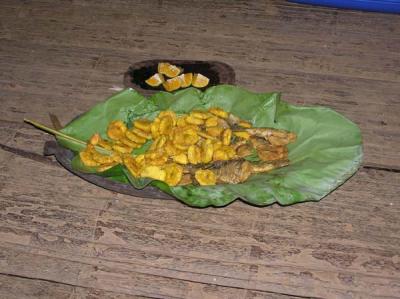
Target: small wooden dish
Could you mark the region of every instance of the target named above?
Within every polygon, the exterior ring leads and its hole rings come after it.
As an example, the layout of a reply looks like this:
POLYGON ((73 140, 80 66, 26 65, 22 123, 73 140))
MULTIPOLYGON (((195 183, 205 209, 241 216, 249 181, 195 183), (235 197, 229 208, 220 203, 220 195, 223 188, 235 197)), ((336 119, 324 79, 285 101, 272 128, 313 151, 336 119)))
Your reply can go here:
POLYGON ((146 80, 157 72, 157 67, 159 62, 168 62, 183 68, 185 72, 200 73, 210 79, 209 85, 202 89, 221 84, 235 84, 235 73, 232 67, 225 63, 214 61, 175 60, 163 59, 155 59, 153 60, 147 60, 138 62, 130 66, 124 76, 124 86, 133 88, 144 95, 151 95, 159 91, 164 90, 162 86, 156 87, 152 87, 146 84, 145 80, 146 80))

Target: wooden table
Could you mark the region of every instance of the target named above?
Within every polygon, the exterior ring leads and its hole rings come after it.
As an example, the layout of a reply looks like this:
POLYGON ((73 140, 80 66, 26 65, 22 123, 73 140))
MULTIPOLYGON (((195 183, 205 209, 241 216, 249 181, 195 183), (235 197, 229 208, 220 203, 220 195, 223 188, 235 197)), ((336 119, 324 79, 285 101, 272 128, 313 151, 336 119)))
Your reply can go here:
POLYGON ((283 1, 115 1, 74 0, 70 1, 25 1, 1 0, 0 8, 0 298, 219 298, 400 298, 400 130, 400 16, 339 10, 290 4, 283 1), (113 193, 90 184, 70 174, 55 161, 42 155, 43 144, 52 137, 22 122, 24 116, 49 125, 49 113, 55 114, 65 123, 115 92, 122 84, 123 73, 131 63, 156 57, 224 61, 236 70, 237 84, 255 91, 282 91, 284 100, 299 105, 321 105, 333 108, 357 123, 363 132, 365 156, 363 166, 355 176, 320 202, 283 207, 276 205, 258 209, 238 201, 224 208, 193 209, 173 200, 146 199, 113 193))

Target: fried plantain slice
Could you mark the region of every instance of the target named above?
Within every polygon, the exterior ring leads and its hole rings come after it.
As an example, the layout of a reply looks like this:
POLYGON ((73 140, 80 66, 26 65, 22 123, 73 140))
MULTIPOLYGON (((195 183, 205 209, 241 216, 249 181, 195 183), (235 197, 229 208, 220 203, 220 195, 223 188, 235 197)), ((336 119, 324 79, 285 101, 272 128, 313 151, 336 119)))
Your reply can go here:
POLYGON ((108 137, 114 140, 118 140, 124 137, 125 137, 125 133, 127 130, 127 128, 125 124, 120 120, 116 120, 111 122, 110 122, 109 126, 108 124, 107 133, 108 137))
POLYGON ((138 119, 133 121, 133 126, 138 129, 148 133, 151 133, 151 121, 146 119, 138 119))
POLYGON ((223 145, 229 145, 231 142, 232 134, 232 130, 228 128, 226 129, 222 132, 222 141, 223 145))
POLYGON ((149 165, 151 166, 148 166, 144 167, 140 175, 142 177, 149 178, 162 181, 165 181, 166 175, 166 171, 159 166, 149 165))
POLYGON ((229 114, 229 113, 220 108, 216 107, 213 107, 208 110, 208 111, 213 114, 221 118, 226 119, 228 118, 229 114))
POLYGON ((203 186, 211 185, 215 185, 217 180, 217 176, 215 174, 212 170, 204 170, 200 169, 195 172, 195 178, 198 183, 203 186))
POLYGON ((212 160, 214 151, 213 149, 213 145, 211 140, 208 139, 204 141, 201 146, 201 162, 204 163, 210 163, 212 160))
POLYGON ((188 159, 191 164, 197 164, 201 163, 201 149, 197 146, 195 145, 191 145, 188 150, 188 159))
POLYGON ((174 163, 170 163, 170 164, 165 165, 164 169, 165 171, 165 182, 170 186, 176 186, 181 181, 183 174, 183 167, 179 165, 174 163))
POLYGON ((146 142, 146 138, 141 137, 136 134, 133 132, 129 130, 125 133, 126 138, 127 138, 132 141, 138 144, 144 144, 146 142))

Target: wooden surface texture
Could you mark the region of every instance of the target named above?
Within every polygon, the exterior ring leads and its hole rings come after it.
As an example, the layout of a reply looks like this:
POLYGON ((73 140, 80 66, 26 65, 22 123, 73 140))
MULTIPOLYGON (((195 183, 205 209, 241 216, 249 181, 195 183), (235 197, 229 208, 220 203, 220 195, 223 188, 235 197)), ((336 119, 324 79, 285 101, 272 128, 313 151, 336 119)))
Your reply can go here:
POLYGON ((0 6, 0 298, 361 298, 400 298, 400 15, 357 12, 291 4, 284 1, 104 1, 79 0, 63 1, 25 1, 1 0, 0 6), (282 91, 284 100, 297 105, 321 105, 333 108, 359 125, 363 135, 365 156, 362 168, 347 182, 318 203, 307 203, 286 207, 275 205, 263 208, 253 207, 238 201, 224 208, 193 209, 173 200, 146 199, 118 194, 96 187, 69 173, 53 159, 42 155, 43 145, 52 137, 22 122, 24 116, 50 125, 49 113, 57 115, 64 124, 112 94, 123 85, 123 73, 135 62, 160 57, 195 60, 217 60, 231 65, 235 71, 237 85, 256 91, 282 91))

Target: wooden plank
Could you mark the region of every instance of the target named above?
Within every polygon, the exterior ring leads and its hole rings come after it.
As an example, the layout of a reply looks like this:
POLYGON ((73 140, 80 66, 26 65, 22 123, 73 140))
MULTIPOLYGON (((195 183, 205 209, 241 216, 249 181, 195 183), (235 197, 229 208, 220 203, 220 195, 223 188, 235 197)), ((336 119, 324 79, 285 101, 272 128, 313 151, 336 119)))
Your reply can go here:
MULTIPOLYGON (((148 297, 137 296, 120 293, 103 291, 98 289, 73 286, 56 282, 44 280, 21 277, 17 276, 0 274, 0 297, 8 299, 43 299, 47 298, 68 299, 92 299, 99 298, 122 299, 143 299, 148 297)), ((276 297, 280 299, 285 297, 276 297)))
MULTIPOLYGON (((52 174, 39 176, 44 184, 36 186, 38 181, 31 181, 30 174, 36 177, 35 170, 37 163, 23 158, 16 158, 8 163, 15 165, 22 164, 30 175, 25 175, 15 166, 16 172, 8 171, 10 182, 17 177, 25 183, 27 189, 33 189, 36 196, 20 196, 9 183, 2 190, 2 216, 0 237, 6 241, 29 247, 30 254, 40 254, 59 259, 96 266, 104 265, 100 273, 89 271, 86 286, 99 287, 91 280, 98 275, 119 292, 124 288, 120 283, 115 286, 111 279, 121 271, 122 284, 132 279, 140 281, 142 275, 161 275, 169 278, 188 279, 192 281, 281 293, 288 292, 293 295, 325 297, 343 297, 348 291, 355 296, 366 296, 366 290, 375 296, 396 296, 399 272, 398 265, 400 241, 396 236, 400 224, 397 216, 399 207, 394 200, 398 191, 399 174, 365 169, 360 172, 342 187, 320 203, 310 203, 283 209, 278 206, 258 210, 239 202, 222 209, 192 209, 173 201, 149 200, 120 196, 106 206, 83 206, 74 201, 66 204, 64 198, 55 192, 51 197, 42 194, 48 194, 47 181, 56 177, 52 174), (79 231, 71 224, 66 231, 58 224, 43 227, 40 223, 50 223, 64 217, 68 223, 74 222, 80 227, 79 231), (26 215, 34 215, 35 221, 27 219, 26 215), (82 232, 89 223, 88 234, 82 232), (386 284, 391 284, 392 288, 382 288, 386 284), (95 231, 91 223, 96 220, 95 231), (7 215, 13 216, 12 222, 7 215)), ((77 186, 60 177, 66 184, 62 194, 72 192, 77 186)), ((82 198, 78 191, 75 197, 82 198)))
POLYGON ((47 281, 24 278, 16 276, 6 275, 0 274, 0 297, 7 299, 17 299, 50 298, 69 299, 71 295, 75 288, 73 286, 57 283, 47 281))
MULTIPOLYGON (((154 53, 161 47, 153 47, 157 44, 163 44, 163 51, 177 51, 177 45, 185 41, 185 50, 196 49, 204 48, 215 47, 225 39, 224 49, 214 49, 214 53, 228 52, 232 55, 244 50, 233 42, 238 41, 251 48, 252 52, 242 53, 244 61, 264 61, 256 58, 265 58, 265 50, 269 53, 268 61, 279 62, 281 68, 289 62, 289 68, 293 70, 294 64, 304 69, 312 69, 317 72, 325 71, 337 73, 343 73, 374 78, 378 69, 385 68, 379 75, 398 81, 399 76, 395 74, 396 62, 390 55, 381 56, 379 51, 375 52, 375 59, 370 59, 368 64, 361 64, 372 52, 366 50, 369 43, 360 36, 369 35, 365 32, 358 32, 358 38, 364 47, 361 53, 347 55, 342 44, 337 47, 337 40, 345 40, 354 41, 354 35, 352 39, 340 36, 340 23, 355 16, 333 13, 323 14, 314 22, 306 11, 280 10, 270 16, 259 14, 253 17, 254 26, 249 25, 246 17, 234 15, 230 18, 217 18, 213 23, 209 15, 196 14, 191 7, 183 5, 178 8, 186 18, 176 18, 167 10, 167 6, 158 10, 157 16, 145 6, 139 4, 127 13, 121 13, 122 6, 103 7, 103 9, 88 7, 71 8, 71 6, 47 7, 36 8, 26 7, 26 13, 23 18, 10 20, 14 26, 15 38, 25 40, 23 32, 28 32, 35 40, 71 44, 81 47, 83 45, 99 45, 110 48, 113 41, 119 47, 141 51, 149 49, 153 54, 161 54, 166 52, 154 53), (324 38, 325 44, 314 45, 302 40, 306 36, 314 36, 314 40, 324 38), (288 36, 290 47, 277 47, 276 42, 281 42, 283 36, 288 36), (120 20, 110 29, 106 21, 116 14, 120 20), (270 32, 285 33, 268 40, 262 39, 270 32), (97 30, 101 30, 103 38, 99 41, 94 34, 97 30), (298 51, 298 55, 291 55, 293 50, 301 47, 302 52, 298 51), (144 42, 138 43, 142 38, 144 28, 147 34, 144 42), (61 39, 56 33, 63 29, 65 33, 61 39), (284 28, 281 24, 283 16, 287 19, 284 28), (159 36, 160 26, 163 30, 163 35, 159 36), (160 24, 161 15, 166 21, 160 24), (211 36, 209 33, 211 29, 216 33, 211 36), (181 32, 178 38, 174 32, 181 32), (48 33, 49 25, 53 30, 48 33), (293 40, 291 34, 298 37, 293 40), (359 72, 351 71, 355 67, 359 72), (302 19, 308 17, 307 23, 302 19), (253 47, 261 44, 263 47, 253 47), (386 64, 383 60, 389 59, 386 64), (130 22, 132 26, 126 27, 130 22), (333 36, 333 42, 329 41, 333 36), (187 18, 192 19, 189 23, 187 18), (30 21, 26 21, 27 16, 30 21), (331 22, 326 21, 331 18, 331 22)), ((398 22, 396 18, 392 18, 387 27, 395 29, 398 22)), ((391 32, 386 36, 396 43, 395 35, 391 32)), ((387 39, 380 43, 380 49, 386 49, 387 39)), ((393 51, 394 58, 399 56, 393 51)), ((374 24, 383 24, 382 20, 374 24)))
MULTIPOLYGON (((70 294, 72 298, 82 295, 92 295, 96 294, 105 295, 111 295, 115 298, 133 298, 129 295, 142 296, 148 298, 239 298, 245 298, 248 293, 250 295, 255 292, 247 293, 246 289, 225 287, 216 285, 211 285, 194 282, 183 279, 174 279, 157 275, 151 275, 134 272, 133 269, 127 270, 111 268, 106 266, 99 265, 93 266, 83 263, 75 262, 43 255, 29 253, 28 248, 6 244, 0 245, 0 262, 2 273, 12 274, 8 276, 23 276, 42 281, 58 282, 70 286, 78 286, 77 290, 70 294), (79 279, 74 278, 79 274, 79 279)), ((274 294, 276 298, 286 299, 299 297, 274 294)), ((267 297, 268 292, 257 292, 261 296, 267 297)), ((10 289, 3 292, 10 293, 10 289)))

